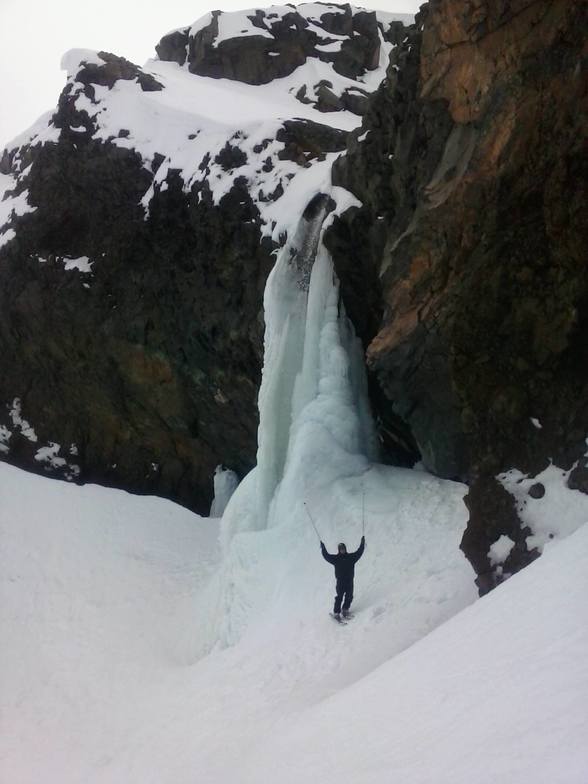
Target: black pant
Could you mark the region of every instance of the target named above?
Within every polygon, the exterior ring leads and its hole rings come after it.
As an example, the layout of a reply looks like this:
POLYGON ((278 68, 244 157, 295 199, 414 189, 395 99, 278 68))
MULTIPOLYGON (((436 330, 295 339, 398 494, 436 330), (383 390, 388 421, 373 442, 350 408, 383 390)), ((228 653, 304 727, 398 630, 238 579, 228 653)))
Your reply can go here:
POLYGON ((337 581, 336 586, 336 595, 334 603, 334 614, 339 614, 341 610, 341 605, 343 601, 343 611, 349 610, 353 599, 353 581, 337 581))

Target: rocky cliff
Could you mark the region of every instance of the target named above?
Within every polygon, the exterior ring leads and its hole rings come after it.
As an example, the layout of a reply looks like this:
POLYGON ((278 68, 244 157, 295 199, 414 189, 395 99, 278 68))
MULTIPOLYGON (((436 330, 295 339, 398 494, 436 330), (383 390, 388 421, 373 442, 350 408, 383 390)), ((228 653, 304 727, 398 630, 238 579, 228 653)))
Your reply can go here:
POLYGON ((586 435, 588 431, 588 278, 586 266, 586 160, 582 153, 585 126, 583 69, 585 6, 570 1, 501 2, 433 0, 422 10, 404 42, 393 53, 386 80, 372 102, 360 134, 354 134, 347 153, 334 165, 334 181, 352 191, 364 205, 343 215, 330 238, 347 308, 363 338, 384 437, 394 452, 401 445, 421 456, 426 468, 442 476, 468 481, 470 521, 461 546, 477 571, 483 592, 539 554, 525 521, 528 509, 546 491, 541 481, 529 481, 554 463, 569 488, 586 490, 586 435), (510 554, 497 564, 489 548, 503 536, 510 540, 510 554), (508 479, 515 468, 531 494, 517 492, 508 479))
POLYGON ((585 7, 577 0, 474 0, 430 0, 409 28, 393 17, 340 6, 313 4, 227 14, 216 12, 161 39, 157 59, 140 68, 112 54, 74 51, 63 60, 69 78, 56 110, 8 147, 0 165, 4 197, 0 204, 0 452, 5 460, 76 481, 96 481, 169 496, 203 512, 209 505, 214 467, 221 461, 242 475, 254 464, 257 421, 256 401, 262 358, 262 295, 275 250, 284 244, 289 216, 302 214, 309 200, 332 175, 335 219, 327 235, 348 313, 365 346, 372 404, 385 460, 467 482, 470 519, 462 544, 484 592, 534 558, 552 535, 548 513, 536 524, 546 494, 588 492, 588 282, 586 256, 583 60, 585 7))
POLYGON ((404 27, 390 15, 334 6, 312 5, 230 14, 215 12, 191 26, 165 36, 157 47, 159 57, 142 68, 110 53, 73 50, 62 61, 68 77, 57 108, 4 150, 0 170, 0 457, 18 465, 75 481, 93 481, 168 496, 206 514, 210 505, 214 467, 222 462, 242 476, 255 464, 258 390, 263 352, 263 289, 276 249, 283 243, 289 218, 304 211, 310 193, 320 185, 385 73, 389 53, 404 27))

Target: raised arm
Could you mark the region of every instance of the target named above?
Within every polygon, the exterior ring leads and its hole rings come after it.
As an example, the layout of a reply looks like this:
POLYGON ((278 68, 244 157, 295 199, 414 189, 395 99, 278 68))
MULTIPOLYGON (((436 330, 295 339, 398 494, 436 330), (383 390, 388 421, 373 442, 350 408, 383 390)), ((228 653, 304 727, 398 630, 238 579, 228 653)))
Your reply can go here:
POLYGON ((329 554, 323 542, 321 540, 320 544, 321 546, 321 550, 323 558, 328 562, 334 565, 336 556, 334 555, 329 554))
POLYGON ((361 541, 359 548, 354 552, 352 554, 354 561, 355 562, 356 562, 360 559, 363 554, 365 546, 365 538, 363 535, 361 541))

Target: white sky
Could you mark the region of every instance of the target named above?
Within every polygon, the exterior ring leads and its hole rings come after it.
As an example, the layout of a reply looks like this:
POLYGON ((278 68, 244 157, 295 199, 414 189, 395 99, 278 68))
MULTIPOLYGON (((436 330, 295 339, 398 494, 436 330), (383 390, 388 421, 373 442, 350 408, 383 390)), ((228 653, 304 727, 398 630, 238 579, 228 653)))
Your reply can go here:
MULTIPOLYGON (((44 112, 56 106, 59 94, 65 83, 65 74, 60 71, 61 56, 67 50, 76 47, 110 51, 141 65, 155 53, 154 47, 165 33, 172 29, 190 24, 213 8, 232 10, 252 7, 250 0, 219 0, 213 5, 207 0, 103 0, 97 4, 81 0, 0 0, 0 149, 15 136, 27 128, 44 112)), ((394 12, 415 13, 423 0, 370 0, 369 7, 394 12)), ((272 5, 261 1, 259 7, 272 5)))

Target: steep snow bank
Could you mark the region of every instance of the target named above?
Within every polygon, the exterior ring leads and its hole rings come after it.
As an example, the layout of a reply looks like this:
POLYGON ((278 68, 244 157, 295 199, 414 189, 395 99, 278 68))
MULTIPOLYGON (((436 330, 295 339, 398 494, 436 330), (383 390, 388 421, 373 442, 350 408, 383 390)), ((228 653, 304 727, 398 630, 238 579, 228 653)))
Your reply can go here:
POLYGON ((281 784, 311 780, 329 784, 345 780, 370 784, 399 780, 404 784, 491 784, 500 781, 522 784, 584 784, 588 777, 588 631, 585 621, 585 606, 588 589, 588 528, 587 524, 565 541, 547 549, 543 557, 420 642, 347 689, 298 716, 262 750, 262 757, 242 771, 241 782, 268 781, 282 758, 288 760, 279 777, 281 784))
MULTIPOLYGON (((331 568, 320 559, 313 532, 273 529, 241 535, 241 566, 233 574, 244 597, 266 592, 265 605, 236 644, 195 660, 206 627, 203 616, 215 611, 205 594, 220 558, 217 521, 201 519, 168 502, 90 486, 76 487, 0 465, 1 615, 0 687, 3 731, 0 741, 0 778, 22 784, 96 784, 226 782, 340 781, 343 775, 358 784, 392 781, 446 784, 504 781, 583 784, 587 770, 586 725, 588 638, 582 619, 588 571, 588 527, 547 551, 542 559, 411 648, 388 660, 472 598, 471 576, 450 565, 462 524, 447 529, 448 518, 459 513, 462 489, 416 472, 374 468, 367 475, 367 549, 357 573, 357 617, 348 627, 338 627, 325 614, 331 598, 331 568), (384 488, 396 498, 393 517, 384 488)), ((338 533, 354 543, 358 494, 343 480, 334 490, 350 511, 338 533)), ((336 525, 314 507, 328 543, 336 525)))

